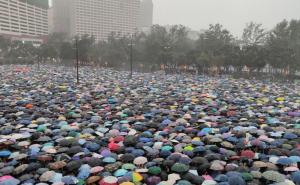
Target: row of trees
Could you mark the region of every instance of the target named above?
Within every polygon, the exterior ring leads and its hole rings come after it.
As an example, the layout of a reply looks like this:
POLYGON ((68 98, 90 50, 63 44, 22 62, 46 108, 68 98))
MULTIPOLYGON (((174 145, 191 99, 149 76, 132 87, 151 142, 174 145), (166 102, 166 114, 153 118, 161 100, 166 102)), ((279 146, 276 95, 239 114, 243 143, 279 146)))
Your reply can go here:
MULTIPOLYGON (((175 25, 168 29, 158 25, 154 25, 148 33, 138 32, 132 35, 125 36, 117 33, 112 33, 107 40, 98 42, 91 36, 86 35, 76 38, 78 42, 79 59, 81 63, 88 64, 99 65, 108 67, 125 68, 129 67, 129 63, 130 45, 133 44, 134 68, 142 70, 156 70, 162 68, 168 72, 189 71, 196 71, 200 73, 225 74, 228 73, 239 73, 246 72, 250 74, 265 72, 266 73, 286 75, 292 75, 300 70, 300 20, 293 20, 289 21, 284 20, 276 25, 271 31, 264 29, 262 25, 251 22, 245 28, 241 38, 236 38, 226 29, 221 24, 210 25, 208 30, 202 32, 197 40, 191 40, 188 35, 189 29, 181 25, 175 25)), ((24 44, 16 41, 11 42, 0 37, 0 47, 1 55, 5 58, 30 58, 40 62, 44 62, 48 60, 59 62, 73 61, 75 56, 74 40, 67 40, 65 35, 57 33, 49 36, 48 42, 36 48, 29 44, 24 44)))

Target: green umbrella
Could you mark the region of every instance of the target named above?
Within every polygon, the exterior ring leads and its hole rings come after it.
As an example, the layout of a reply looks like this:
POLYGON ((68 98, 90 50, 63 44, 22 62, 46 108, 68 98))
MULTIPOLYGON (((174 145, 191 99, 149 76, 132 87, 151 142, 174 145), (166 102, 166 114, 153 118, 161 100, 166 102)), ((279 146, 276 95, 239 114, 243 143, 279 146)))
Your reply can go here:
POLYGON ((253 180, 253 176, 249 173, 243 173, 241 174, 243 179, 246 181, 252 181, 253 180))
POLYGON ((180 173, 187 172, 189 170, 189 166, 188 166, 184 164, 179 163, 175 163, 171 168, 172 171, 180 173))
POLYGON ((262 174, 263 178, 264 178, 271 181, 279 182, 283 182, 285 180, 285 176, 276 171, 270 170, 271 171, 267 171, 262 174))
POLYGON ((128 163, 126 163, 122 165, 122 169, 131 170, 137 169, 136 168, 136 166, 134 164, 128 163))
POLYGON ((161 168, 156 166, 152 166, 154 167, 150 167, 148 170, 149 173, 153 175, 157 175, 161 173, 161 168))

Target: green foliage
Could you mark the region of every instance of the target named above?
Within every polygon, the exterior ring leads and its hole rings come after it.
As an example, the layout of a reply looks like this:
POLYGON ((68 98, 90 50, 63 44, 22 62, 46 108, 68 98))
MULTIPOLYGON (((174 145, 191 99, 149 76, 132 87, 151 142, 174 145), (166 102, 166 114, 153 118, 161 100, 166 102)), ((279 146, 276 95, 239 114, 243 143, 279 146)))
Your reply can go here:
POLYGON ((300 20, 292 20, 289 22, 285 20, 278 24, 270 31, 265 30, 261 24, 251 22, 246 25, 241 38, 234 38, 232 34, 225 28, 221 24, 209 25, 209 29, 200 34, 198 40, 192 40, 188 38, 189 28, 179 25, 172 26, 168 28, 159 25, 155 25, 147 32, 137 32, 131 35, 123 35, 120 33, 112 33, 108 36, 107 40, 96 42, 94 37, 87 35, 76 37, 71 40, 65 35, 61 33, 54 33, 49 35, 48 42, 43 44, 39 47, 34 47, 30 44, 17 41, 10 41, 0 36, 0 55, 9 58, 21 59, 41 62, 54 60, 63 62, 68 61, 73 62, 76 58, 76 51, 78 51, 78 58, 81 63, 96 64, 102 66, 118 68, 129 69, 130 52, 132 48, 134 68, 139 69, 155 70, 159 69, 163 66, 166 71, 175 72, 182 70, 192 69, 202 73, 220 74, 225 73, 242 73, 246 68, 248 73, 257 73, 266 72, 266 65, 269 73, 276 74, 290 75, 300 70, 300 20))

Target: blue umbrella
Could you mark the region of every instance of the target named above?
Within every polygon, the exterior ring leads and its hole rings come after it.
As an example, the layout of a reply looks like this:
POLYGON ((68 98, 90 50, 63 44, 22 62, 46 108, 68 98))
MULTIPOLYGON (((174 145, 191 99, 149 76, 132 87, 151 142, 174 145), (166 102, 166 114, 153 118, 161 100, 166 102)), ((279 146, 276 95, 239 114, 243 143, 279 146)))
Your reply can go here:
POLYGON ((233 171, 230 171, 225 174, 229 177, 236 176, 242 177, 241 173, 233 171))
POLYGON ((141 137, 140 139, 139 137, 139 141, 145 143, 151 142, 152 140, 152 138, 141 137))
POLYGON ((231 136, 225 139, 226 140, 233 143, 237 143, 239 141, 238 138, 234 137, 235 136, 231 136))
POLYGON ((277 160, 277 164, 284 165, 289 165, 293 163, 293 161, 289 158, 280 158, 277 160))
POLYGON ((221 175, 217 175, 214 179, 215 181, 222 182, 227 182, 228 180, 228 176, 227 176, 223 174, 219 174, 221 175))
POLYGON ((292 181, 296 183, 297 184, 299 184, 300 182, 300 171, 295 171, 297 172, 292 173, 291 177, 292 181))
POLYGON ((219 132, 222 134, 228 132, 229 131, 229 127, 223 127, 221 128, 220 128, 219 132))
POLYGON ((221 182, 216 185, 231 185, 227 182, 221 182))
POLYGON ((86 144, 86 148, 93 152, 95 152, 100 149, 100 145, 96 143, 90 142, 86 144))
POLYGON ((285 133, 283 137, 283 138, 288 139, 295 139, 299 137, 296 135, 297 134, 292 133, 285 133))
POLYGON ((165 119, 164 122, 163 120, 161 124, 164 125, 170 125, 168 124, 172 123, 172 121, 168 119, 165 119))
POLYGON ((116 161, 117 160, 111 157, 105 157, 103 160, 103 162, 108 163, 115 163, 116 161))
POLYGON ((139 156, 143 156, 145 154, 144 150, 140 149, 134 149, 131 153, 137 157, 139 156))
POLYGON ((300 157, 298 156, 290 156, 289 159, 290 159, 295 163, 296 163, 300 162, 300 157))
POLYGON ((242 177, 238 176, 229 176, 228 181, 229 185, 246 185, 246 183, 244 179, 242 177))
POLYGON ((211 128, 205 127, 207 128, 204 128, 200 131, 206 133, 207 134, 212 132, 212 128, 211 128))
POLYGON ((11 179, 5 180, 1 182, 0 181, 0 185, 18 185, 20 182, 18 179, 12 178, 11 179))
POLYGON ((114 172, 114 176, 117 177, 121 177, 124 176, 127 172, 128 174, 128 171, 124 169, 118 169, 118 170, 114 172))
POLYGON ((66 184, 69 185, 74 185, 78 183, 79 182, 77 178, 73 176, 66 176, 62 177, 61 181, 66 184))
POLYGON ((60 182, 61 182, 61 180, 63 176, 61 173, 55 173, 52 178, 49 182, 55 183, 60 182))
POLYGON ((88 164, 86 164, 82 165, 79 169, 79 172, 77 176, 78 179, 84 180, 89 177, 91 168, 88 164))
POLYGON ((5 157, 3 158, 8 157, 11 155, 11 152, 7 150, 2 150, 4 151, 0 151, 0 157, 5 157))
POLYGON ((192 141, 191 144, 197 146, 204 146, 204 143, 201 141, 192 141))
POLYGON ((194 148, 193 151, 193 152, 197 153, 198 152, 205 152, 206 150, 207 149, 203 146, 198 146, 194 148))

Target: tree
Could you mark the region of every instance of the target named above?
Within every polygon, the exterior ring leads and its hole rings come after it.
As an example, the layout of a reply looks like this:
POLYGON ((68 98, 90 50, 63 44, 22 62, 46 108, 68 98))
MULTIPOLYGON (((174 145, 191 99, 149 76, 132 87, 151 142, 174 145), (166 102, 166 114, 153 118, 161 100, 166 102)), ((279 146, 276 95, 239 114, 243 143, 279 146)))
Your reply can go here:
POLYGON ((59 55, 61 59, 65 62, 75 59, 75 54, 74 45, 69 42, 63 42, 60 48, 60 53, 59 55))
POLYGON ((0 56, 7 52, 10 47, 10 43, 11 44, 9 39, 6 38, 2 36, 0 36, 0 56))
POLYGON ((95 43, 95 38, 92 36, 87 35, 83 35, 80 37, 76 37, 78 43, 77 43, 79 59, 82 62, 86 64, 91 61, 92 48, 94 47, 95 43))
POLYGON ((268 42, 268 48, 270 52, 270 54, 268 60, 269 64, 274 68, 275 68, 275 72, 278 72, 282 74, 285 73, 290 73, 291 66, 295 66, 296 64, 296 53, 291 45, 291 31, 289 23, 285 20, 276 25, 276 27, 270 32, 270 36, 268 42))
POLYGON ((265 29, 263 27, 262 29, 262 24, 259 24, 251 22, 247 24, 246 27, 243 32, 242 39, 242 46, 246 46, 244 47, 251 46, 264 45, 266 41, 267 37, 267 33, 265 29))
POLYGON ((203 58, 204 55, 205 61, 208 59, 209 63, 203 66, 211 68, 216 68, 218 73, 223 65, 227 54, 226 49, 227 47, 231 47, 234 43, 234 39, 233 37, 228 30, 223 28, 223 26, 219 24, 214 24, 216 25, 210 25, 208 30, 201 34, 199 38, 196 43, 196 46, 200 56, 199 58, 203 58))

